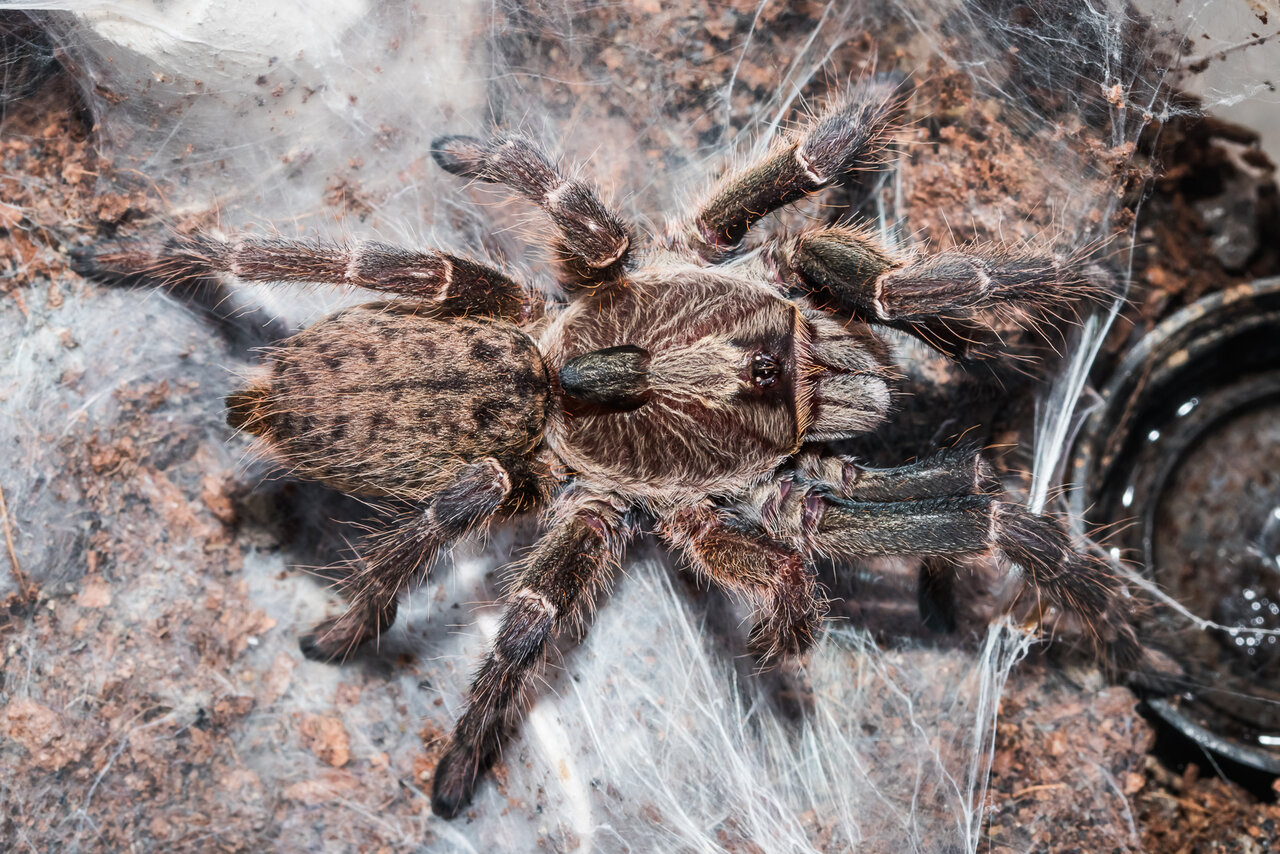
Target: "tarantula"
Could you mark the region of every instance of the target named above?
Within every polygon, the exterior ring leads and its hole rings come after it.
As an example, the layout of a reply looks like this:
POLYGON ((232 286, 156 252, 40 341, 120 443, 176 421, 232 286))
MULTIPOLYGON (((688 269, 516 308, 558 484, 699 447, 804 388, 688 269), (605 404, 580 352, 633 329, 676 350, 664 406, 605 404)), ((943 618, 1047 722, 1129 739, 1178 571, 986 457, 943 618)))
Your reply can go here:
POLYGON ((874 469, 836 452, 830 443, 876 430, 891 410, 895 374, 891 349, 875 327, 906 330, 957 360, 975 356, 967 325, 991 309, 1052 310, 1100 291, 1098 276, 1049 254, 984 247, 899 258, 855 227, 819 227, 746 253, 741 247, 752 225, 775 209, 884 165, 903 95, 889 81, 868 79, 746 168, 728 171, 705 200, 642 251, 630 226, 583 181, 567 179, 539 149, 523 138, 444 136, 432 143, 435 162, 454 175, 504 185, 542 209, 553 223, 564 302, 545 312, 522 286, 497 269, 454 255, 367 243, 348 246, 246 237, 227 242, 205 234, 169 237, 160 249, 108 245, 81 255, 82 270, 177 279, 220 273, 263 282, 322 282, 385 291, 398 299, 342 310, 284 341, 268 355, 269 371, 228 398, 229 424, 258 436, 293 473, 352 494, 396 501, 400 509, 365 539, 358 564, 343 586, 349 606, 302 637, 308 657, 337 661, 393 624, 399 595, 450 542, 499 518, 541 509, 547 530, 515 577, 496 639, 471 684, 469 700, 435 772, 432 807, 442 817, 456 817, 495 758, 554 632, 585 610, 635 533, 648 526, 700 575, 752 602, 757 619, 748 642, 763 661, 803 653, 814 644, 826 609, 812 570, 813 556, 946 555, 999 551, 1033 580, 1037 594, 1096 628, 1115 661, 1133 663, 1142 651, 1109 575, 1076 552, 1057 522, 1000 500, 979 455, 952 450, 901 468, 874 469))

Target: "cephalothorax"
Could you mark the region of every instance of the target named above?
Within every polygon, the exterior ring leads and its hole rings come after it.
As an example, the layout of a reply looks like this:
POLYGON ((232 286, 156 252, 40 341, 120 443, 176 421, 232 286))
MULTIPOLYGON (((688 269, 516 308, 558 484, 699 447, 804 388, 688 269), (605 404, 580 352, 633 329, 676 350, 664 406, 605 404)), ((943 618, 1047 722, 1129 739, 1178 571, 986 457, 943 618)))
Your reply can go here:
POLYGON ((253 281, 342 283, 387 292, 397 299, 342 311, 286 340, 268 356, 269 369, 228 401, 230 423, 258 436, 292 472, 350 493, 387 499, 400 509, 368 537, 346 583, 347 611, 318 625, 302 642, 309 657, 340 659, 393 623, 399 595, 445 545, 499 517, 541 509, 547 531, 517 574, 494 646, 474 678, 469 701, 434 776, 433 809, 451 818, 470 801, 477 779, 492 764, 553 632, 583 611, 643 522, 707 579, 747 597, 758 613, 750 644, 763 659, 802 653, 813 645, 825 608, 810 565, 813 555, 947 555, 999 550, 1033 579, 1041 596, 1094 626, 1123 666, 1142 655, 1109 576, 1075 552, 1057 523, 1000 501, 977 455, 951 451, 898 469, 870 469, 834 452, 828 443, 874 431, 890 411, 894 373, 891 350, 874 329, 881 325, 914 334, 955 359, 968 358, 975 339, 963 332, 981 311, 1052 309, 1099 292, 1098 278, 1048 254, 986 246, 898 260, 855 227, 822 227, 742 252, 750 226, 769 212, 882 164, 900 97, 888 83, 866 82, 756 163, 723 177, 703 203, 648 246, 582 182, 569 179, 523 138, 442 137, 433 144, 436 160, 448 172, 506 186, 543 209, 554 223, 565 302, 545 308, 503 272, 460 257, 368 243, 350 246, 251 238, 171 237, 162 248, 100 247, 80 260, 89 271, 180 278, 220 271, 253 281))

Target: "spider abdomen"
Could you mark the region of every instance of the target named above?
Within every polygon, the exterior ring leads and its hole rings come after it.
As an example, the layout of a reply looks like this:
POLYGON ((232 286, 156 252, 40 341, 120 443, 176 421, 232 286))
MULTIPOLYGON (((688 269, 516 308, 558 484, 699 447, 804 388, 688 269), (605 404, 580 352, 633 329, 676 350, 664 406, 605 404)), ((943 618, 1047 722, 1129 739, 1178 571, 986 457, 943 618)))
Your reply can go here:
POLYGON ((231 423, 262 436, 293 472, 353 494, 419 499, 441 488, 462 466, 490 456, 510 468, 521 468, 541 439, 549 393, 547 371, 533 342, 519 329, 504 323, 484 320, 431 318, 381 304, 354 308, 317 323, 284 342, 270 354, 271 373, 263 381, 229 399, 231 423))

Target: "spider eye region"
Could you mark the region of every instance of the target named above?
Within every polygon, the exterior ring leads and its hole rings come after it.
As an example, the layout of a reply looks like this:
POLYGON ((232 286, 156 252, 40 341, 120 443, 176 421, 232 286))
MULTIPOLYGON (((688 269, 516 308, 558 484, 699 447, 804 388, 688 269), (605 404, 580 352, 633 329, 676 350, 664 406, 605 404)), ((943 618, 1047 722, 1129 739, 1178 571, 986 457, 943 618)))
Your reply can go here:
POLYGON ((754 355, 751 360, 750 369, 751 381, 760 388, 768 388, 776 385, 782 372, 782 367, 777 358, 769 353, 760 352, 754 355))

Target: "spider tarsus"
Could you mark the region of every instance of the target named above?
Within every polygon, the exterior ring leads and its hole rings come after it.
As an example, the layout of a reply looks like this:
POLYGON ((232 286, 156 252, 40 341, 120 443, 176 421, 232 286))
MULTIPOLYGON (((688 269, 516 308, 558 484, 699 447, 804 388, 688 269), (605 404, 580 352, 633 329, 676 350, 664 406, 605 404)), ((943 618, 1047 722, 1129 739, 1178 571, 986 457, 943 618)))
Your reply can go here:
POLYGON ((1001 502, 996 505, 995 546, 1012 562, 1022 568, 1027 580, 1054 603, 1079 616, 1097 634, 1108 621, 1108 610, 1116 593, 1117 584, 1102 562, 1080 554, 1073 546, 1068 535, 1057 521, 1046 515, 1033 513, 1015 505, 1001 502))
POLYGON ((1092 640, 1105 668, 1118 680, 1152 694, 1164 694, 1176 690, 1177 666, 1142 643, 1132 626, 1132 616, 1120 590, 1120 584, 1102 560, 1082 554, 1073 547, 1069 537, 1058 522, 1051 517, 1006 504, 999 504, 994 544, 1008 558, 1021 567, 1028 584, 1051 603, 1072 614, 1083 622, 1086 635, 1092 640))
POLYGON ((363 645, 388 629, 394 622, 397 606, 393 597, 387 607, 369 609, 360 603, 353 603, 343 614, 320 621, 308 632, 299 637, 299 646, 304 656, 311 660, 326 663, 340 663, 348 658, 363 645))
POLYGON ((321 622, 309 632, 303 634, 298 637, 299 648, 306 659, 323 663, 337 663, 342 661, 351 649, 350 645, 337 646, 326 642, 321 639, 331 634, 332 621, 327 620, 321 622))
POLYGON ((820 117, 805 134, 796 152, 797 158, 819 187, 827 186, 852 172, 877 168, 885 162, 890 133, 902 108, 905 92, 905 79, 896 82, 871 80, 858 87, 820 117))
POLYGON ((492 146, 477 138, 465 135, 447 135, 436 138, 431 144, 431 155, 439 167, 452 174, 492 182, 496 179, 485 176, 485 168, 492 146))
POLYGON ((488 768, 488 763, 482 763, 470 753, 458 747, 451 746, 441 758, 435 769, 431 797, 431 806, 434 814, 445 819, 454 819, 471 803, 479 774, 488 768))
POLYGON ((770 667, 785 659, 799 659, 805 656, 816 644, 825 610, 825 602, 819 606, 816 597, 811 592, 808 603, 795 603, 800 606, 799 612, 787 612, 781 603, 772 603, 771 607, 776 609, 772 614, 754 625, 748 637, 747 648, 761 667, 770 667))
POLYGON ((96 249, 90 245, 71 248, 68 253, 71 269, 76 273, 87 278, 98 278, 103 272, 98 263, 98 255, 96 249))
POLYGON ((1187 686, 1187 673, 1174 657, 1162 650, 1139 641, 1130 627, 1126 625, 1128 632, 1121 635, 1120 643, 1111 645, 1108 658, 1112 675, 1117 681, 1121 681, 1142 698, 1166 697, 1183 691, 1187 686))
POLYGON ((146 270, 149 265, 150 255, 142 243, 135 241, 110 241, 93 245, 73 248, 69 252, 70 266, 73 271, 84 277, 104 284, 124 286, 135 286, 146 282, 146 270))

